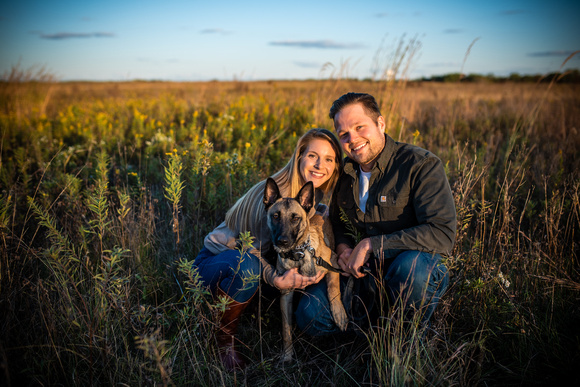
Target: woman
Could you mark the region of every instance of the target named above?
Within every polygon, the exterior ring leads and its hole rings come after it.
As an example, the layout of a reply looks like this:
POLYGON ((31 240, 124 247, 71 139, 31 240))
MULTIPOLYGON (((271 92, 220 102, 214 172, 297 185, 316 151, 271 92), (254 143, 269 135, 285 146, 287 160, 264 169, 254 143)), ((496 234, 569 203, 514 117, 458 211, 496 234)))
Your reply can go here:
MULTIPOLYGON (((263 259, 262 252, 266 252, 271 246, 270 234, 267 225, 263 199, 265 184, 264 180, 252 187, 245 195, 241 197, 227 213, 224 221, 204 239, 204 245, 194 263, 205 285, 209 286, 213 293, 227 298, 229 302, 226 310, 220 321, 217 339, 221 361, 227 369, 242 368, 246 365, 234 347, 234 339, 240 315, 258 289, 258 281, 250 281, 261 274, 266 283, 279 289, 304 288, 321 280, 324 274, 313 277, 301 276, 296 269, 285 272, 282 276, 277 275, 275 267, 263 259), (247 231, 254 237, 253 248, 242 254, 238 246, 238 234, 247 231)), ((285 167, 272 176, 276 181, 283 197, 294 197, 306 182, 312 181, 316 190, 317 205, 321 200, 328 203, 343 165, 342 148, 333 133, 325 129, 312 129, 300 138, 292 157, 285 167)), ((319 204, 318 208, 323 211, 327 207, 319 204)))

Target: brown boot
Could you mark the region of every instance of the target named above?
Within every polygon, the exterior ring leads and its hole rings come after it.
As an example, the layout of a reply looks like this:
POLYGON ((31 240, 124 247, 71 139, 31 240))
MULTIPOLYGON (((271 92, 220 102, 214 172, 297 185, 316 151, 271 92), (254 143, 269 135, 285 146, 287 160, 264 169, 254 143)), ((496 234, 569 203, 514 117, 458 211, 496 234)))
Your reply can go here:
POLYGON ((229 301, 225 311, 220 320, 220 325, 216 334, 216 338, 218 346, 220 359, 225 368, 229 371, 233 371, 235 369, 244 369, 246 364, 241 355, 235 350, 234 343, 235 338, 234 336, 237 331, 237 327, 242 313, 249 303, 251 299, 243 303, 237 302, 227 295, 223 290, 218 287, 217 295, 219 296, 226 297, 229 301))

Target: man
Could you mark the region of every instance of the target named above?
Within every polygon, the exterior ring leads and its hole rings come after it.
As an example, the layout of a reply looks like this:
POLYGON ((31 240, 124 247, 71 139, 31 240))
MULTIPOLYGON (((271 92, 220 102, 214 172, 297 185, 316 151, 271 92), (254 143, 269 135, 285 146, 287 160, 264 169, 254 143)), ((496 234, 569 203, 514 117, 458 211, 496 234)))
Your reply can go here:
MULTIPOLYGON (((456 227, 456 215, 453 197, 441 160, 428 151, 412 145, 396 142, 385 133, 385 121, 373 96, 360 93, 347 93, 334 102, 329 113, 346 156, 344 171, 336 186, 330 211, 335 237, 338 262, 346 277, 352 276, 363 283, 363 266, 369 267, 372 276, 382 280, 382 285, 373 289, 385 289, 391 303, 403 305, 407 316, 417 310, 423 323, 428 321, 448 284, 448 271, 441 262, 442 254, 450 254, 455 241, 456 227)), ((329 315, 327 293, 322 285, 313 285, 307 289, 296 311, 297 323, 301 329, 312 335, 321 335, 338 331, 329 315)), ((360 296, 364 299, 370 296, 361 290, 360 296)))

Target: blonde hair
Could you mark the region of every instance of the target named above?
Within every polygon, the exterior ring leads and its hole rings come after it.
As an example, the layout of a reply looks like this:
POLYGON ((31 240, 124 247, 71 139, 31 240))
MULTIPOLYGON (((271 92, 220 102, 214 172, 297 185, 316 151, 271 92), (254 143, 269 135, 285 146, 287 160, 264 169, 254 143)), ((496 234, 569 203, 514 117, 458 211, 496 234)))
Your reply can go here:
MULTIPOLYGON (((315 128, 310 130, 300 138, 290 160, 282 169, 271 176, 276 182, 283 197, 295 197, 305 182, 299 170, 300 160, 311 141, 315 139, 325 139, 332 147, 336 156, 335 170, 329 180, 319 187, 324 194, 323 200, 329 202, 335 185, 342 170, 343 164, 343 155, 341 146, 334 134, 326 129, 315 128)), ((256 184, 232 206, 226 214, 225 221, 228 228, 236 233, 250 231, 253 236, 260 235, 260 225, 265 214, 263 200, 265 185, 266 180, 263 180, 256 184)))

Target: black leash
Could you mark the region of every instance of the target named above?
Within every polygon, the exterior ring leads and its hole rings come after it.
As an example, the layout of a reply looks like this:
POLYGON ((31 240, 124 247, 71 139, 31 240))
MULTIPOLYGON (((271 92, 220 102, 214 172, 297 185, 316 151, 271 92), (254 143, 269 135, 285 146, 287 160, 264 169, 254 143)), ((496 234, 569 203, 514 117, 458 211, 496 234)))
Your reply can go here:
MULTIPOLYGON (((298 261, 304 257, 304 250, 308 250, 311 255, 315 260, 316 265, 320 266, 332 272, 339 273, 345 273, 345 271, 340 268, 336 268, 327 262, 323 260, 321 256, 317 256, 314 248, 310 244, 310 238, 307 241, 290 252, 283 255, 283 258, 290 259, 298 261)), ((359 272, 366 274, 370 273, 371 271, 370 267, 366 266, 362 266, 359 268, 359 272)))
MULTIPOLYGON (((323 258, 319 256, 313 255, 315 258, 315 263, 319 266, 321 266, 325 268, 330 271, 338 273, 345 273, 345 271, 340 268, 336 268, 334 267, 330 264, 322 259, 323 258)), ((359 268, 359 272, 362 273, 367 274, 371 272, 371 271, 370 267, 366 266, 362 266, 359 268)))
POLYGON ((314 256, 315 258, 315 263, 319 266, 321 266, 328 270, 332 272, 340 273, 344 273, 345 272, 341 269, 340 268, 338 269, 334 267, 330 264, 322 259, 322 257, 318 256, 314 256))

